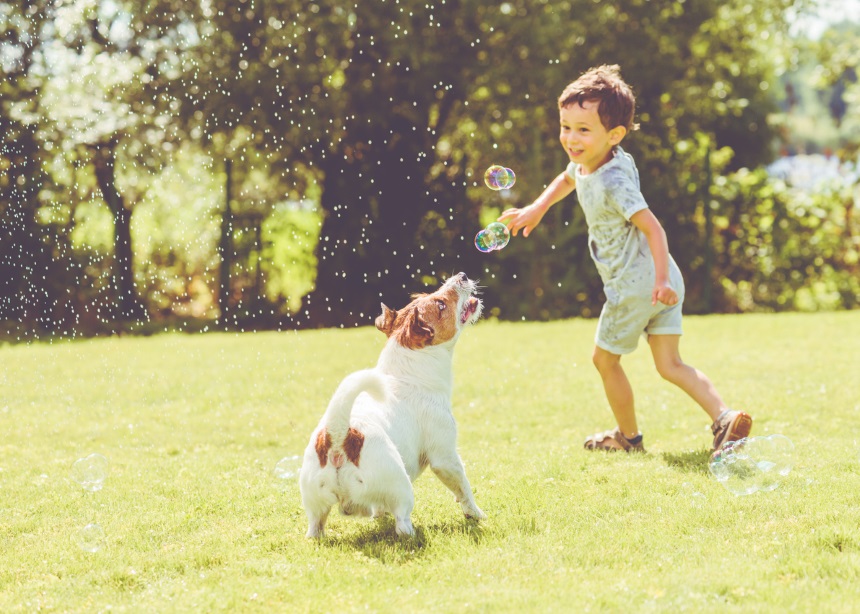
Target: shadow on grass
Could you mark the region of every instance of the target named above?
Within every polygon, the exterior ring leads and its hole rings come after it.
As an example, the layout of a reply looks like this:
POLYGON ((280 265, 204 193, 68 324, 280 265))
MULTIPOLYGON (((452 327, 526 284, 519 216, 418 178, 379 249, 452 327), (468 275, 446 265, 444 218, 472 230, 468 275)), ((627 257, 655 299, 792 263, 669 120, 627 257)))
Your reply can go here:
POLYGON ((442 522, 424 527, 415 526, 415 535, 409 537, 396 535, 394 518, 386 516, 361 527, 359 531, 345 536, 328 538, 324 543, 334 547, 353 549, 384 563, 404 563, 420 558, 432 541, 440 536, 464 537, 477 544, 483 540, 484 530, 476 520, 466 519, 460 521, 442 522))
POLYGON ((661 455, 663 459, 669 467, 691 473, 707 473, 711 450, 707 448, 702 449, 677 453, 666 452, 661 455))

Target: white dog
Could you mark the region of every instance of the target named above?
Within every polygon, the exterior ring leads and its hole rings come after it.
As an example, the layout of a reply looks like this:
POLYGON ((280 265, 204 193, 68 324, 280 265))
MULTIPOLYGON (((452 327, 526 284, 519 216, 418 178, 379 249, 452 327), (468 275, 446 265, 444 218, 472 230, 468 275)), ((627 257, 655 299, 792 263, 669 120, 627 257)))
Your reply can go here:
POLYGON ((384 305, 375 325, 389 337, 375 368, 356 372, 346 377, 338 387, 305 452, 299 479, 303 505, 309 520, 308 537, 322 537, 327 516, 335 503, 339 503, 342 513, 378 516, 389 512, 395 517, 397 535, 414 535, 410 516, 414 505, 412 483, 428 465, 445 485, 452 491, 467 517, 482 519, 487 517, 477 506, 456 447, 456 424, 451 410, 453 349, 462 329, 480 318, 483 303, 475 297, 476 283, 461 273, 449 279, 434 294, 414 295, 411 303, 397 312, 384 305))

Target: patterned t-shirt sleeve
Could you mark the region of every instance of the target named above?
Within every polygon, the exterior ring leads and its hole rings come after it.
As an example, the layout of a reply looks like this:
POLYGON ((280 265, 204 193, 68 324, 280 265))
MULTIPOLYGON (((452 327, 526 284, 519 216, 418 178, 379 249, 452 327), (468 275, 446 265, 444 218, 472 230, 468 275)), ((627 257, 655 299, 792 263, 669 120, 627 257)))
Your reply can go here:
POLYGON ((608 174, 605 185, 608 201, 629 221, 632 216, 639 211, 649 208, 640 190, 634 181, 627 173, 621 172, 613 172, 608 174))

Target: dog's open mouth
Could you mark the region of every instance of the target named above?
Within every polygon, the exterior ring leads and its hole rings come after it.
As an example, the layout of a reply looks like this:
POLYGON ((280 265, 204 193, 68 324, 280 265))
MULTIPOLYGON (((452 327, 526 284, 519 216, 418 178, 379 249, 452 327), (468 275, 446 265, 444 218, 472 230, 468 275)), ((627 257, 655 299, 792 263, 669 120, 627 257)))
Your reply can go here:
POLYGON ((464 325, 473 315, 476 311, 478 307, 479 303, 478 299, 474 297, 469 297, 469 298, 464 306, 460 321, 464 325))

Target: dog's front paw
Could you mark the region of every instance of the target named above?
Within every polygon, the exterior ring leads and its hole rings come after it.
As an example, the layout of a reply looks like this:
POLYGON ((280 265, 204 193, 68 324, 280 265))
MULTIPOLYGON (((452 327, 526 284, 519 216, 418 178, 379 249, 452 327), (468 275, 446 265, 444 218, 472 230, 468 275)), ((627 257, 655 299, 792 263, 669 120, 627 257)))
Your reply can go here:
POLYGON ((415 535, 415 531, 410 519, 408 517, 404 518, 395 518, 396 525, 395 528, 396 534, 401 537, 410 537, 415 535))
POLYGON ((485 520, 488 516, 473 502, 461 502, 461 507, 465 516, 468 518, 472 518, 478 520, 485 520))

